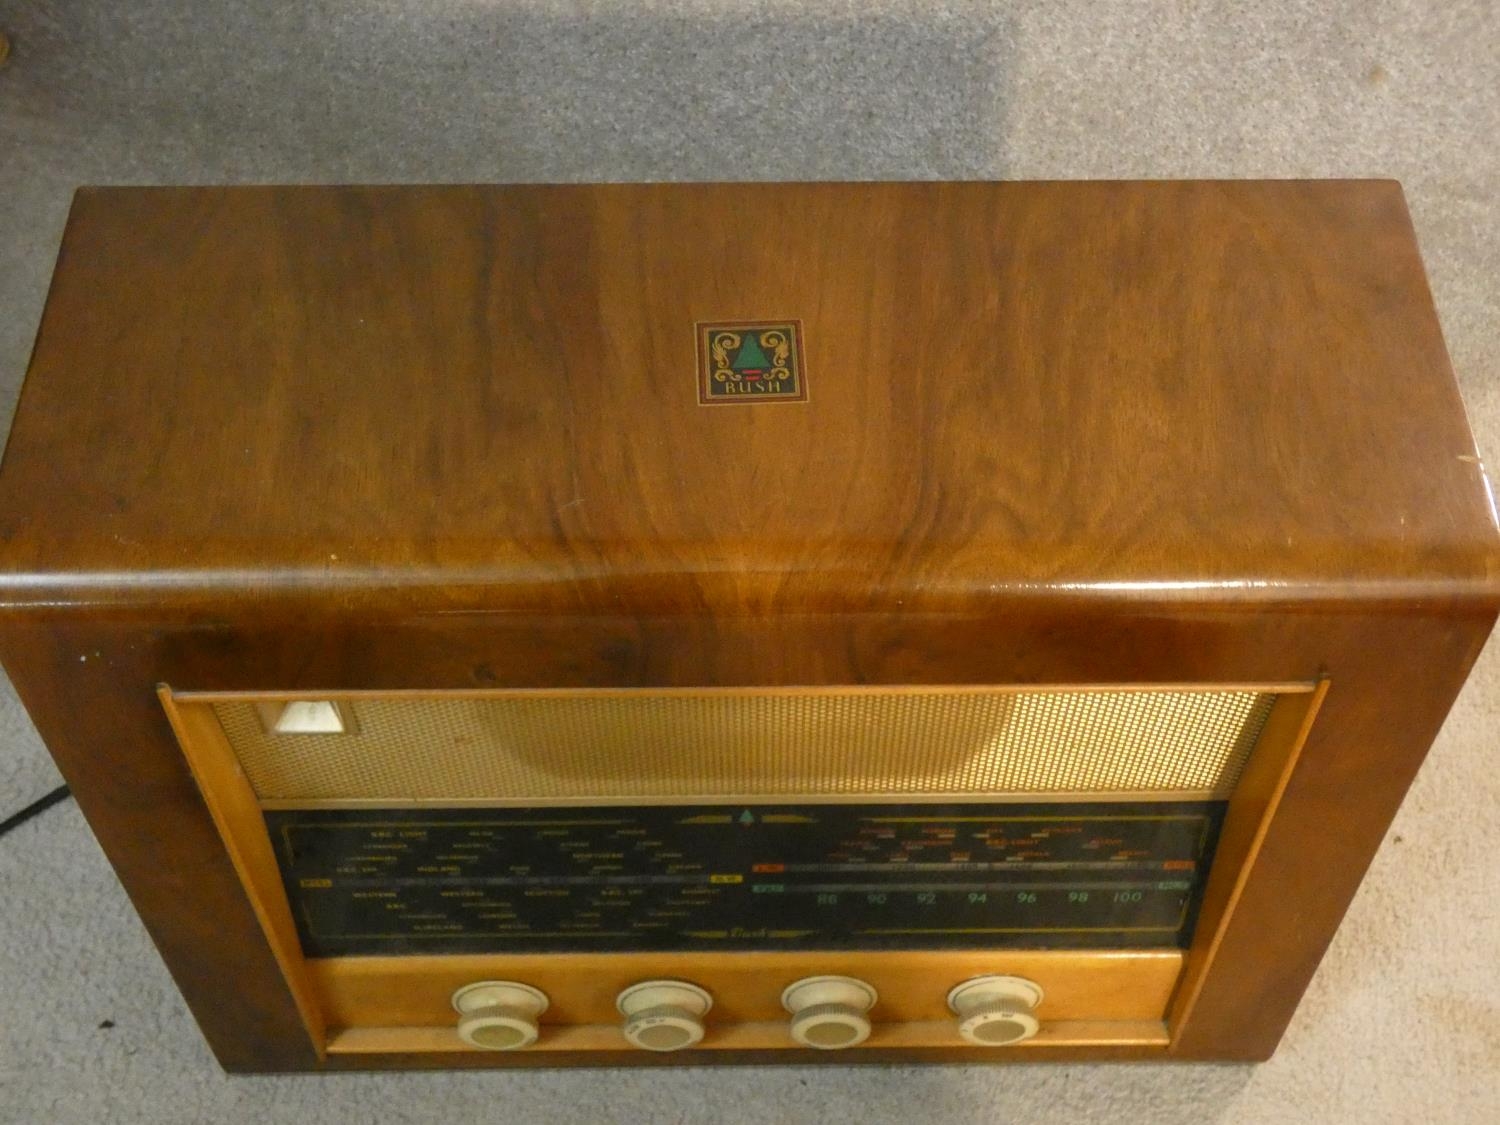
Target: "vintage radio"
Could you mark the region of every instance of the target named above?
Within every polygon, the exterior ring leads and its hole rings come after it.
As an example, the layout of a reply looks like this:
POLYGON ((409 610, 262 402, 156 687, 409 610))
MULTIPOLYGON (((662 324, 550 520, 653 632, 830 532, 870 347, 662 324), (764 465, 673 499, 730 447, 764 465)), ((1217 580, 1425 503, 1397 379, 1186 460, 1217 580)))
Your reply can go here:
POLYGON ((1258 1059, 1270 1053, 1497 614, 1496 516, 1447 360, 1399 187, 1389 182, 1138 183, 102 189, 78 193, 0 477, 0 646, 7 669, 222 1063, 231 1070, 797 1060, 1258 1059))

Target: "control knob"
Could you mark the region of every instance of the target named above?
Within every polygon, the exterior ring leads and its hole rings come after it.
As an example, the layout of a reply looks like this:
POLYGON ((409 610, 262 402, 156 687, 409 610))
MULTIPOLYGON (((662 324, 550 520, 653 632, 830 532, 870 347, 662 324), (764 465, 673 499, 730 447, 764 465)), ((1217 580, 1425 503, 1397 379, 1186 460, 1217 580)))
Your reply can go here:
POLYGON ((823 1050, 834 1050, 856 1046, 867 1038, 871 1031, 871 1023, 866 1014, 877 1000, 876 990, 867 983, 851 977, 829 975, 804 978, 788 986, 782 993, 782 1006, 792 1014, 790 1029, 792 1038, 802 1045, 823 1050))
POLYGON ((481 981, 461 987, 453 994, 452 1005, 459 1014, 458 1034, 468 1045, 485 1050, 514 1050, 529 1046, 539 1037, 538 1019, 548 1006, 548 997, 536 988, 513 981, 481 981))
POLYGON ((705 990, 687 982, 671 980, 652 980, 629 986, 617 996, 617 1008, 624 1017, 623 1034, 632 1045, 646 1050, 668 1052, 687 1048, 701 1041, 704 1035, 703 1017, 712 1006, 712 998, 705 990))
POLYGON ((987 975, 965 981, 951 990, 948 996, 949 1007, 958 1016, 958 1033, 971 1044, 988 1047, 1008 1045, 1026 1040, 1037 1034, 1041 1026, 1033 1012, 1044 996, 1042 990, 1036 983, 1021 977, 998 975, 987 975))

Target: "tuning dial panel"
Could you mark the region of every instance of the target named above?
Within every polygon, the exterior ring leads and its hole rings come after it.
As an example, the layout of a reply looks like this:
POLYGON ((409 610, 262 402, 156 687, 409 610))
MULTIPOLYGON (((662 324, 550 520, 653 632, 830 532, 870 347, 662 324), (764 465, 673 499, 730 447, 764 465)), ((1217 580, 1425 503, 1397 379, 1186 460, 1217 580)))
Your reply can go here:
POLYGON ((617 1008, 624 1018, 623 1033, 632 1045, 642 1049, 660 1052, 670 1052, 690 1047, 702 1040, 704 1033, 702 1018, 712 1006, 712 997, 705 990, 687 982, 671 980, 653 980, 636 984, 622 991, 617 998, 617 1008))
POLYGON ((958 1018, 958 1032, 967 1041, 978 1046, 993 1047, 1021 1042, 1037 1034, 1041 1026, 1033 1012, 1043 998, 1042 988, 1034 982, 1021 977, 990 975, 972 979, 953 988, 948 995, 948 1005, 958 1018))
MULTIPOLYGON (((875 953, 897 932, 905 950, 966 950, 977 932, 993 933, 994 950, 1187 948, 1223 802, 1085 804, 680 806, 441 809, 336 808, 269 810, 266 817, 305 954, 316 957, 417 954, 828 952, 831 969, 842 952, 875 953)), ((312 711, 301 719, 307 730, 340 717, 312 711)))
POLYGON ((452 997, 453 1008, 460 1014, 458 1033, 463 1041, 478 1049, 499 1051, 520 1049, 535 1043, 539 1033, 538 1020, 549 1004, 547 996, 536 988, 518 982, 502 981, 484 981, 470 984, 457 990, 452 997))
POLYGON ((871 1033, 871 1023, 866 1014, 877 1000, 876 990, 865 982, 846 976, 814 976, 797 981, 784 990, 781 998, 783 1007, 792 1015, 790 1030, 792 1038, 801 1045, 821 1050, 836 1050, 855 1046, 863 1042, 871 1033))

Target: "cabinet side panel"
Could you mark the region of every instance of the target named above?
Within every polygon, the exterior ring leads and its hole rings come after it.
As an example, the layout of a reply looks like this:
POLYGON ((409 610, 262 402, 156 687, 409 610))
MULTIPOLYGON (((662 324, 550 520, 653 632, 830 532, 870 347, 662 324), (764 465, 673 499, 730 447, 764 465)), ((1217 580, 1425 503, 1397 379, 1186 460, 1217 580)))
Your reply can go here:
POLYGON ((1495 619, 1491 613, 1455 613, 1443 617, 1405 616, 1353 622, 1330 656, 1332 681, 1245 882, 1194 1004, 1174 1030, 1173 1054, 1195 1058, 1265 1059, 1273 1053, 1426 754, 1484 644, 1495 619))
POLYGON ((157 697, 148 653, 154 648, 149 635, 11 622, 0 637, 0 655, 18 693, 221 1064, 230 1071, 301 1070, 316 1065, 315 1050, 299 1012, 175 740, 157 697))

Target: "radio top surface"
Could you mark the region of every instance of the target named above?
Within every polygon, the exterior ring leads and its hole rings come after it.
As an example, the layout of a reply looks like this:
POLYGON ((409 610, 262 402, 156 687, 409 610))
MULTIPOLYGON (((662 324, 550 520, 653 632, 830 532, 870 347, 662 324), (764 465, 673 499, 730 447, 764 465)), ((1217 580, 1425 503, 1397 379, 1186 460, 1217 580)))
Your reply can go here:
POLYGON ((939 611, 1042 596, 1225 601, 1496 598, 1494 509, 1448 362, 1401 191, 1393 182, 1244 182, 148 188, 83 189, 77 195, 0 477, 0 584, 11 607, 214 602, 252 607, 335 592, 340 603, 547 613, 939 611))

